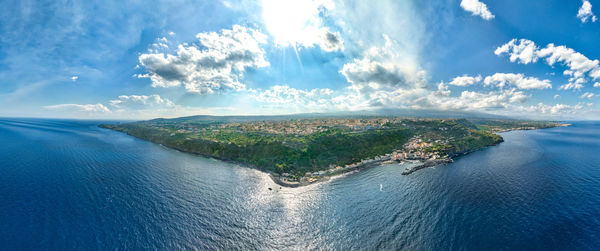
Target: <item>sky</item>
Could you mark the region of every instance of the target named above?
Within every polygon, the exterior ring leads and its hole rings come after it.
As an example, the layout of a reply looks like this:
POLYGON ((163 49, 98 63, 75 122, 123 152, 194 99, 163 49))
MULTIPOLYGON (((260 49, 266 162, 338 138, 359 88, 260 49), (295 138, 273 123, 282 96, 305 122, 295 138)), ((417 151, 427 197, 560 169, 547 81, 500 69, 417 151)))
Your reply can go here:
POLYGON ((600 119, 600 23, 595 14, 600 5, 600 0, 547 0, 531 1, 509 0, 387 0, 369 1, 347 0, 236 0, 188 1, 184 0, 154 1, 54 1, 0 0, 0 116, 11 117, 95 118, 104 119, 143 119, 197 115, 258 115, 398 109, 475 112, 530 119, 600 119))

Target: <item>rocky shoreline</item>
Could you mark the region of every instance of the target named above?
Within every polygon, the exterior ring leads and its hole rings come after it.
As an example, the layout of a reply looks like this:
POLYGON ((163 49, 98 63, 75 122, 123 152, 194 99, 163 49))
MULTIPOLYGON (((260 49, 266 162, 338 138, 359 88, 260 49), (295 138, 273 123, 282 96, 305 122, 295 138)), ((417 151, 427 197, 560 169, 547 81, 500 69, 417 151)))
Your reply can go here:
POLYGON ((348 169, 343 169, 334 173, 325 174, 321 176, 313 177, 309 180, 310 179, 300 179, 300 181, 289 181, 275 173, 269 173, 269 177, 273 180, 273 182, 281 186, 293 188, 298 187, 305 186, 322 182, 330 180, 331 178, 340 176, 354 172, 360 170, 362 170, 379 166, 390 160, 379 160, 377 161, 371 162, 355 166, 354 168, 348 169))

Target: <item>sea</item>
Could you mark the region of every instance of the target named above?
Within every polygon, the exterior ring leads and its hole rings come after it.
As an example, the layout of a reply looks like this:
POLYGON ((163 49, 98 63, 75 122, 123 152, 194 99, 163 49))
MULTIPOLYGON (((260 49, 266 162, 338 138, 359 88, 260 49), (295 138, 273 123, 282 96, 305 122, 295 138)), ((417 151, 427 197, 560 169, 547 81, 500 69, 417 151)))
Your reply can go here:
POLYGON ((239 165, 184 153, 97 126, 105 121, 0 118, 0 250, 360 250, 600 250, 600 122, 574 122, 568 127, 501 133, 506 142, 457 158, 454 163, 421 170, 406 176, 401 174, 404 166, 389 164, 352 173, 318 184, 297 188, 287 188, 276 185, 265 173, 239 165))

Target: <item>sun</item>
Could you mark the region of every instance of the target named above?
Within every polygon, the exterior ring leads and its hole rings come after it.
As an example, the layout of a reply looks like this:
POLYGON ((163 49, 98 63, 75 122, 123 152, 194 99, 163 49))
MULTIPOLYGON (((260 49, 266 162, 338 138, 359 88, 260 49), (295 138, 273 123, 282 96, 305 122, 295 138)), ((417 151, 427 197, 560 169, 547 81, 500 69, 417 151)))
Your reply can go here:
POLYGON ((262 3, 263 10, 262 15, 263 21, 268 31, 273 37, 276 44, 283 46, 293 46, 297 45, 310 46, 316 42, 319 34, 319 30, 322 25, 319 15, 319 8, 324 5, 318 2, 307 0, 263 0, 262 3))

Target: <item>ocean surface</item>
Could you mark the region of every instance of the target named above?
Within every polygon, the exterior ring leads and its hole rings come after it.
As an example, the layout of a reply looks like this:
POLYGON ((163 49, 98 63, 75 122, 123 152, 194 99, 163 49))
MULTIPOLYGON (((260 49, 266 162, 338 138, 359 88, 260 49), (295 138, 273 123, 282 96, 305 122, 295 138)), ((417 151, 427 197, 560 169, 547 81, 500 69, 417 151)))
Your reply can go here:
POLYGON ((243 249, 317 249, 494 250, 499 249, 600 250, 600 122, 576 122, 570 127, 503 133, 504 143, 461 157, 451 164, 424 169, 407 176, 401 175, 403 166, 386 165, 356 172, 320 184, 299 188, 280 188, 264 173, 238 165, 183 153, 96 126, 100 121, 89 121, 0 118, 0 250, 7 250, 190 249, 243 249))

